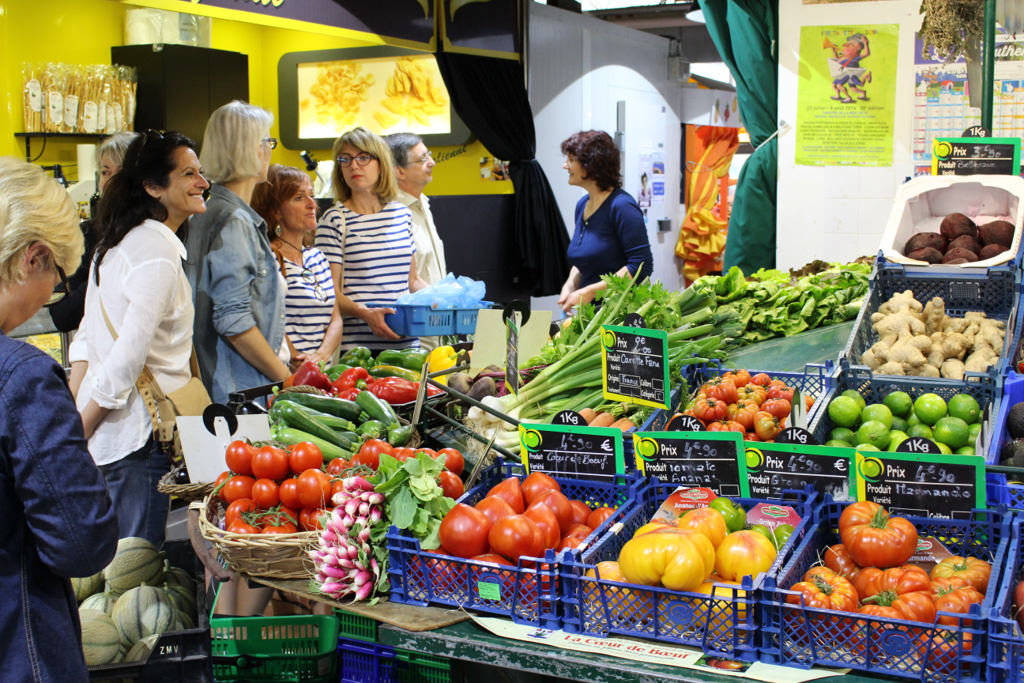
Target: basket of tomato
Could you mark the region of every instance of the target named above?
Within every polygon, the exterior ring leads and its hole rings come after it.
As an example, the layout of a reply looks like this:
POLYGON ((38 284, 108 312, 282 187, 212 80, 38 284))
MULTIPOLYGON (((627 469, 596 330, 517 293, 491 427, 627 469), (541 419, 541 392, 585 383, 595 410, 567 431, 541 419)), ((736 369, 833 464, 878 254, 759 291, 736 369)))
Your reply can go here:
POLYGON ((1018 512, 1014 514, 1011 537, 1007 539, 1007 550, 996 590, 992 596, 989 624, 989 638, 987 655, 990 683, 1018 683, 1024 680, 1024 544, 1020 536, 1020 528, 1024 520, 1018 512))
POLYGON ((480 484, 467 491, 442 521, 439 533, 441 548, 425 551, 418 540, 392 526, 388 533, 390 601, 415 605, 444 605, 510 617, 514 622, 558 629, 561 622, 558 579, 559 563, 581 551, 630 510, 639 484, 635 476, 619 475, 612 482, 554 477, 538 471, 527 474, 522 464, 499 459, 482 474, 480 484))
POLYGON ((895 516, 874 502, 835 502, 828 498, 817 512, 814 528, 798 545, 791 560, 767 582, 762 597, 762 661, 804 668, 818 665, 850 668, 933 682, 984 681, 989 612, 999 582, 991 574, 993 566, 1002 567, 1010 539, 1010 528, 1003 510, 975 510, 970 520, 895 516))
POLYGON ((686 492, 677 491, 678 486, 654 479, 638 492, 637 504, 593 546, 561 565, 562 600, 564 607, 562 630, 596 636, 623 635, 700 648, 706 653, 753 662, 758 656, 758 598, 765 576, 777 571, 812 525, 815 491, 787 492, 786 501, 716 497, 709 505, 688 511, 673 525, 656 522, 659 508, 686 492), (792 529, 747 526, 746 510, 761 504, 783 503, 793 508, 801 519, 792 529))
POLYGON ((805 406, 808 425, 820 408, 822 400, 834 382, 830 365, 808 364, 802 373, 784 372, 768 372, 742 369, 723 371, 717 361, 688 367, 687 382, 694 390, 682 413, 698 418, 709 431, 735 431, 743 434, 746 441, 772 441, 788 424, 792 409, 793 396, 797 389, 805 406))

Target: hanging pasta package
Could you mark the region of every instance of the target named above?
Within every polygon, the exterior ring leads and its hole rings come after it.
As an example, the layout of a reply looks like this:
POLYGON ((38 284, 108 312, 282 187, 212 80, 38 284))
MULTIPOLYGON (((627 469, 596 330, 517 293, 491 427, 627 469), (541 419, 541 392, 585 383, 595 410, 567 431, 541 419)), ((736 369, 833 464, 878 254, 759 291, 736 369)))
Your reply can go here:
POLYGON ((22 65, 24 128, 26 132, 42 132, 44 125, 44 101, 41 83, 41 65, 27 63, 22 65))
POLYGON ((67 65, 56 63, 46 63, 43 73, 42 90, 44 98, 44 132, 61 132, 64 116, 64 95, 68 70, 67 65))
POLYGON ((57 63, 37 64, 25 63, 22 68, 23 82, 23 107, 25 132, 108 134, 133 129, 136 100, 137 74, 133 67, 114 65, 70 65, 57 63))

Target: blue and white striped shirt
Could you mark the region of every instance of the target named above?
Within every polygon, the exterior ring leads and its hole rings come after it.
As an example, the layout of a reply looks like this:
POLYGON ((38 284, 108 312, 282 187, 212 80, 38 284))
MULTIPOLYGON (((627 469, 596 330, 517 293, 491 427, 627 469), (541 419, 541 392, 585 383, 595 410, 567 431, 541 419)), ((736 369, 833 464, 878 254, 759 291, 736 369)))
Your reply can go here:
POLYGON ((302 265, 284 258, 285 276, 287 287, 285 300, 286 316, 286 334, 298 352, 308 353, 320 348, 335 305, 335 294, 328 262, 323 253, 315 247, 307 247, 302 250, 302 265))
MULTIPOLYGON (((410 209, 397 202, 390 202, 377 214, 358 214, 338 203, 325 212, 318 224, 316 245, 324 254, 331 265, 342 265, 344 282, 343 293, 356 303, 394 304, 398 297, 407 292, 412 259, 415 252, 410 209)), ((392 341, 374 335, 367 324, 359 318, 344 317, 342 347, 365 346, 375 350, 418 346, 417 338, 408 338, 392 341)))

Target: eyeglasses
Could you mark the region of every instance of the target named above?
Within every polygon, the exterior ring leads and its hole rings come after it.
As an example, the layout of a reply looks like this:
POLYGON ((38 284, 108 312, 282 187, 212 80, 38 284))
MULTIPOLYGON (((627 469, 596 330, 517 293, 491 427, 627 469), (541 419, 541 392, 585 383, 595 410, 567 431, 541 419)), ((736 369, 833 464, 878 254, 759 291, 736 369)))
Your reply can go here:
POLYGON ((70 287, 65 273, 59 265, 54 264, 60 279, 60 283, 55 286, 48 300, 44 305, 49 306, 57 303, 70 293, 70 287))
POLYGON ((432 153, 429 149, 422 157, 415 159, 411 160, 409 165, 416 164, 424 164, 433 159, 432 153))
POLYGON ((327 294, 324 289, 309 268, 304 268, 301 274, 303 280, 307 285, 312 286, 315 295, 320 302, 326 302, 327 298, 327 294))
POLYGON ((337 157, 337 162, 344 167, 349 167, 354 160, 358 166, 362 167, 367 165, 372 161, 378 160, 376 157, 367 153, 362 153, 354 157, 344 154, 337 157))
POLYGON ((262 138, 261 143, 266 144, 271 150, 275 149, 278 144, 278 140, 272 137, 262 138))

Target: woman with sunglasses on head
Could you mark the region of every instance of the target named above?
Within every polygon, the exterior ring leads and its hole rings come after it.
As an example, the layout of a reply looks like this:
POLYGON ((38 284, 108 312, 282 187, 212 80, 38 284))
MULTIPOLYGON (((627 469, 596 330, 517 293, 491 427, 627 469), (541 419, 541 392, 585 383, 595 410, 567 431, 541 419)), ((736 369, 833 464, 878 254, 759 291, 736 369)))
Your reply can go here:
POLYGON ((338 347, 341 337, 341 317, 335 305, 335 294, 329 266, 324 254, 312 245, 317 225, 317 206, 309 176, 299 169, 271 163, 266 182, 257 186, 252 197, 252 207, 266 222, 270 244, 287 284, 286 301, 286 335, 292 347, 292 367, 306 360, 328 362, 338 347))
POLYGON ((265 220, 250 206, 255 187, 266 181, 270 158, 277 141, 269 136, 273 116, 264 109, 236 100, 222 106, 211 115, 204 133, 201 158, 206 173, 213 183, 206 214, 194 222, 186 244, 190 255, 185 269, 193 289, 195 305, 195 343, 201 374, 213 401, 226 404, 231 393, 284 380, 289 374, 290 353, 285 337, 285 285, 269 242, 265 220))
POLYGON ((393 158, 389 147, 383 139, 365 128, 357 127, 345 133, 336 140, 332 149, 336 162, 332 177, 336 203, 321 217, 315 243, 325 254, 330 265, 339 309, 344 317, 342 347, 365 346, 373 350, 418 346, 418 339, 401 337, 385 323, 385 315, 396 311, 388 305, 394 304, 400 295, 428 286, 417 275, 410 209, 395 201, 397 190, 393 158), (369 307, 368 303, 384 304, 384 307, 369 307))
POLYGON ((5 522, 0 527, 0 628, 0 657, 5 681, 87 681, 89 677, 82 650, 77 604, 69 579, 98 573, 113 558, 118 538, 116 515, 101 475, 90 456, 63 370, 49 355, 24 342, 5 336, 66 290, 66 272, 75 272, 83 253, 83 239, 75 206, 62 186, 36 166, 12 157, 0 158, 0 407, 0 514, 5 522))
POLYGON ((192 141, 179 133, 147 131, 128 146, 121 171, 108 182, 97 212, 100 236, 91 268, 82 323, 68 353, 72 364, 71 382, 93 458, 100 467, 117 510, 121 536, 143 537, 160 547, 164 537, 170 498, 155 489, 161 475, 169 471, 169 461, 154 438, 152 418, 136 385, 144 368, 148 368, 164 394, 184 387, 191 377, 190 360, 192 349, 192 294, 181 264, 187 253, 180 239, 190 216, 206 211, 203 195, 209 184, 203 176, 192 141))

